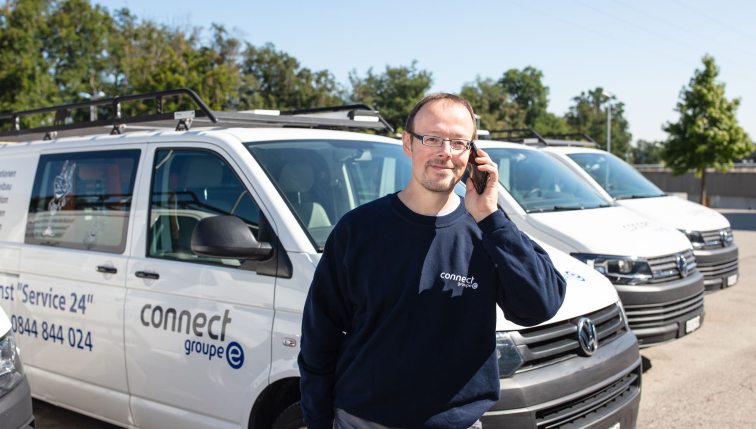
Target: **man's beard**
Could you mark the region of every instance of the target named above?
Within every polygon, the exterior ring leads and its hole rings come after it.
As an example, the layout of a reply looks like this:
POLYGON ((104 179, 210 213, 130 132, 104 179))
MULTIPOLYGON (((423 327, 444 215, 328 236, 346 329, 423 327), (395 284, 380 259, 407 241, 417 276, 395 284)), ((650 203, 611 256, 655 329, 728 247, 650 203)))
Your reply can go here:
POLYGON ((458 181, 457 172, 459 169, 456 165, 450 171, 453 177, 440 180, 434 180, 433 175, 440 174, 431 168, 433 165, 447 166, 447 162, 428 162, 425 167, 420 183, 426 189, 432 192, 445 193, 449 192, 453 190, 458 181))

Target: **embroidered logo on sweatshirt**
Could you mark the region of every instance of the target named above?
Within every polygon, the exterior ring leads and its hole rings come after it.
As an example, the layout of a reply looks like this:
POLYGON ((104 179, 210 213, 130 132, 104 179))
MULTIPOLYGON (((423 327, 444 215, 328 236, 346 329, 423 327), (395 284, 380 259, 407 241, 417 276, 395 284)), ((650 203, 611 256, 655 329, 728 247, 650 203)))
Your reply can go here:
POLYGON ((462 287, 468 288, 477 289, 478 284, 474 282, 474 276, 469 277, 465 277, 458 275, 447 273, 441 273, 440 278, 447 280, 457 281, 457 286, 462 287))

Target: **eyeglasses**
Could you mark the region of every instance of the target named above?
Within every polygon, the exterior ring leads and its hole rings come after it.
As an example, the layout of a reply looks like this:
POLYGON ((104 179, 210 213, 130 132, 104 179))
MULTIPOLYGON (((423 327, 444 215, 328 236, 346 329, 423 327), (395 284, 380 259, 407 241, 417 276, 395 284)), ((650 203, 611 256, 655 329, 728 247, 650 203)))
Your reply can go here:
POLYGON ((441 137, 429 135, 419 135, 412 132, 407 132, 411 135, 420 140, 422 144, 431 147, 442 147, 445 141, 450 141, 451 149, 457 151, 462 151, 470 149, 473 141, 462 139, 445 139, 441 137))

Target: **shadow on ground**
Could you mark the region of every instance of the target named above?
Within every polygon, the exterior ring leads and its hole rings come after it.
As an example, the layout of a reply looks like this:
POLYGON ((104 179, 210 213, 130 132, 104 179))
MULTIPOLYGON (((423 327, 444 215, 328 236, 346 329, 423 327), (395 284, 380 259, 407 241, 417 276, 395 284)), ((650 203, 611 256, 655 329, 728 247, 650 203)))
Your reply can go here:
POLYGON ((730 223, 733 230, 739 230, 756 231, 756 211, 750 213, 745 213, 741 212, 735 213, 720 213, 725 216, 730 223))
POLYGON ((648 371, 648 370, 652 368, 651 360, 644 356, 641 356, 642 362, 642 373, 644 373, 648 371))
POLYGON ((36 422, 36 429, 118 429, 118 427, 102 421, 62 408, 53 405, 33 398, 33 411, 36 422))

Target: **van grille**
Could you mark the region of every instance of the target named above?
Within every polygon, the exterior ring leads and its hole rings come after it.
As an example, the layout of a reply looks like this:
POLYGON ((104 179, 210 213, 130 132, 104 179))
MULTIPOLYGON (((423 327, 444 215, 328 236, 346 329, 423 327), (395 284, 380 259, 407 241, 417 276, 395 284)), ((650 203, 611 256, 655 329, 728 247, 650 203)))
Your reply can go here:
MULTIPOLYGON (((647 259, 653 274, 653 278, 648 282, 652 284, 663 283, 681 279, 682 277, 678 268, 677 261, 677 253, 671 255, 667 255, 662 257, 652 258, 647 259)), ((687 275, 692 274, 697 266, 696 260, 692 250, 688 249, 687 251, 681 252, 687 263, 687 275)))
POLYGON ((702 263, 698 265, 698 269, 704 276, 704 280, 720 279, 723 275, 738 269, 738 259, 737 257, 730 260, 716 263, 702 263))
POLYGON ((616 303, 605 308, 589 314, 554 324, 521 330, 516 332, 510 332, 511 337, 524 359, 524 363, 517 372, 524 372, 575 357, 579 354, 580 347, 577 337, 577 323, 583 317, 587 317, 592 321, 597 331, 599 347, 612 341, 627 332, 620 308, 616 303))
POLYGON ((631 330, 645 328, 661 327, 672 323, 680 317, 686 314, 698 312, 704 306, 704 292, 700 292, 699 294, 679 300, 662 304, 637 306, 626 306, 625 310, 630 328, 631 330))
POLYGON ((537 429, 569 429, 585 427, 600 416, 606 415, 620 408, 636 394, 640 388, 640 365, 638 367, 620 379, 610 385, 592 392, 572 401, 565 403, 536 412, 537 429))
POLYGON ((722 229, 700 232, 705 244, 701 249, 709 249, 725 247, 729 246, 733 241, 732 231, 730 227, 722 229), (722 232, 724 231, 725 238, 725 245, 722 244, 722 232))

